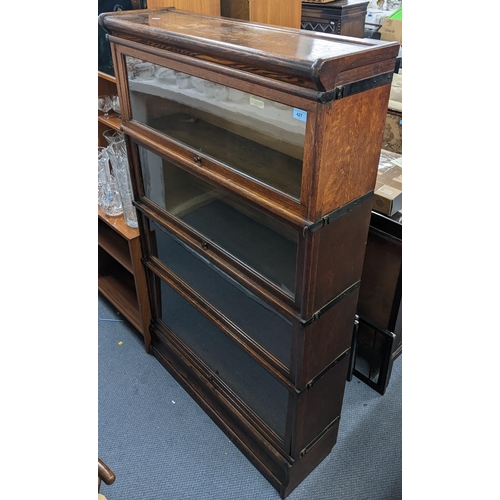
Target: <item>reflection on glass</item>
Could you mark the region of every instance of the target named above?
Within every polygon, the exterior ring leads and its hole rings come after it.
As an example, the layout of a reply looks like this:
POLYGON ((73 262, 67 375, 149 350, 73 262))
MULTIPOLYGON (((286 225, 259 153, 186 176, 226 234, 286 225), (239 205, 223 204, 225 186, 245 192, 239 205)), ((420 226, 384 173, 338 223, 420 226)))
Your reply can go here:
POLYGON ((136 59, 127 56, 127 61, 132 118, 178 141, 220 161, 230 167, 296 198, 300 198, 305 129, 308 112, 232 88, 136 59))
POLYGON ((295 286, 298 234, 296 230, 262 213, 207 183, 149 151, 139 146, 140 158, 146 196, 200 233, 208 240, 214 242, 238 260, 244 263, 280 287, 287 293, 294 296, 295 286))
POLYGON ((194 353, 200 357, 202 361, 258 415, 280 436, 284 438, 288 397, 288 390, 220 330, 199 311, 162 280, 161 287, 162 320, 177 336, 181 338, 194 353))
POLYGON ((289 368, 290 360, 292 329, 292 324, 256 296, 214 265, 164 229, 150 221, 150 226, 155 230, 156 246, 156 255, 162 263, 184 282, 221 312, 231 321, 289 368))

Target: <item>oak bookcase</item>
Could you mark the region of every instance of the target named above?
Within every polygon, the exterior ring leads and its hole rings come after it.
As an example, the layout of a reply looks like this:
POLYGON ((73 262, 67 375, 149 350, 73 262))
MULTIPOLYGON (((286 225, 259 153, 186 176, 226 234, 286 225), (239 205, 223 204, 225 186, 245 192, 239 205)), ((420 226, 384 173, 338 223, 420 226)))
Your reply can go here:
POLYGON ((352 336, 380 150, 398 43, 359 39, 200 15, 175 9, 101 14, 99 23, 108 32, 122 109, 122 130, 126 138, 151 308, 151 352, 285 498, 331 451, 337 437, 351 349, 352 336))

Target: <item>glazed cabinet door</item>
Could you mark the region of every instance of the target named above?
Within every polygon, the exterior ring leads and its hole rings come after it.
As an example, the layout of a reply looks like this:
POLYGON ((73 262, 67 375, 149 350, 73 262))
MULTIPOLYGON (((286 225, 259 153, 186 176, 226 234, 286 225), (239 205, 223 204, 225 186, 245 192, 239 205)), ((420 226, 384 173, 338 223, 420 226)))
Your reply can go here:
POLYGON ((260 207, 248 203, 240 197, 200 176, 187 170, 175 157, 164 157, 136 143, 143 191, 139 193, 138 202, 175 224, 198 242, 198 246, 208 253, 217 255, 257 284, 276 296, 290 307, 296 307, 296 292, 299 288, 297 272, 304 238, 300 228, 267 212, 260 207))
POLYGON ((132 55, 121 53, 130 108, 124 111, 123 123, 133 134, 147 137, 159 148, 165 148, 183 158, 187 165, 207 171, 241 186, 242 190, 298 215, 305 216, 309 187, 308 165, 314 154, 311 146, 316 106, 315 102, 275 90, 270 91, 264 87, 248 83, 241 79, 222 75, 173 61, 158 60, 154 56, 133 51, 132 55))

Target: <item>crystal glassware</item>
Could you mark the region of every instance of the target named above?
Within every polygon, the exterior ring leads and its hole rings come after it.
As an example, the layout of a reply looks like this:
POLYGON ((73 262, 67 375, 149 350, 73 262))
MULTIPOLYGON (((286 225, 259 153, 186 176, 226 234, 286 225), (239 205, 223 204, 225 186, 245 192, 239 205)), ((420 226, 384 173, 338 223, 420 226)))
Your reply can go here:
POLYGON ((126 224, 130 227, 137 228, 138 224, 136 210, 133 204, 133 196, 127 155, 124 137, 121 133, 109 130, 102 133, 109 145, 107 149, 112 167, 113 173, 116 179, 123 209, 123 214, 126 224))
POLYGON ((106 129, 102 134, 109 146, 110 145, 119 142, 123 139, 123 135, 119 132, 111 129, 106 129))
POLYGON ((119 115, 121 115, 121 111, 119 98, 118 95, 114 95, 113 97, 112 95, 112 107, 113 111, 119 115))
POLYGON ((99 174, 98 195, 98 204, 106 215, 111 216, 117 216, 123 213, 121 198, 116 181, 113 175, 111 174, 109 166, 110 157, 108 148, 99 148, 98 153, 99 174))
POLYGON ((204 84, 204 92, 206 96, 210 98, 214 98, 215 94, 215 84, 211 82, 207 81, 204 84))
POLYGON ((122 133, 109 129, 101 133, 106 140, 108 144, 108 154, 110 155, 114 154, 115 155, 127 155, 124 137, 122 133))
POLYGON ((103 147, 99 147, 98 150, 98 205, 101 206, 105 190, 107 179, 106 168, 109 168, 109 158, 107 152, 107 148, 103 147))
POLYGON ((180 89, 187 89, 192 87, 191 76, 187 74, 180 72, 175 72, 175 76, 177 81, 177 84, 180 89))
POLYGON ((242 102, 248 95, 246 93, 236 89, 230 88, 228 92, 228 99, 234 102, 242 102))
POLYGON ((217 84, 215 87, 214 92, 215 99, 222 102, 227 101, 228 97, 228 88, 225 86, 217 84))
POLYGON ((195 88, 198 92, 203 94, 204 92, 204 86, 205 80, 201 78, 195 77, 191 77, 192 81, 195 88))
POLYGON ((154 64, 146 62, 140 62, 134 65, 134 74, 137 79, 143 80, 147 80, 153 78, 156 70, 156 66, 154 64))
POLYGON ((176 83, 176 79, 174 70, 167 68, 161 68, 156 72, 156 76, 159 81, 166 84, 172 84, 176 83))
POLYGON ((112 108, 113 106, 111 97, 107 95, 101 95, 99 96, 98 97, 98 109, 102 111, 104 113, 103 117, 108 118, 109 116, 109 112, 112 108))

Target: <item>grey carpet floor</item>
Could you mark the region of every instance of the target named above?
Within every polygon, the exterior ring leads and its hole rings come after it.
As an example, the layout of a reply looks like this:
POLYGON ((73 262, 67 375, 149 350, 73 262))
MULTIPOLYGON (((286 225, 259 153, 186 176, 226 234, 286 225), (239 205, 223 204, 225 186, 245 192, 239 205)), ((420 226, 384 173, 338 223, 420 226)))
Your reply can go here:
MULTIPOLYGON (((98 302, 99 331, 98 338, 98 454, 117 475, 113 485, 102 484, 101 493, 111 500, 279 500, 278 493, 190 397, 154 357, 146 353, 141 336, 113 307, 106 299, 99 295, 98 302)), ((402 498, 402 356, 394 364, 387 392, 382 396, 354 377, 346 388, 337 443, 330 454, 287 498, 291 500, 394 500, 402 498)))

